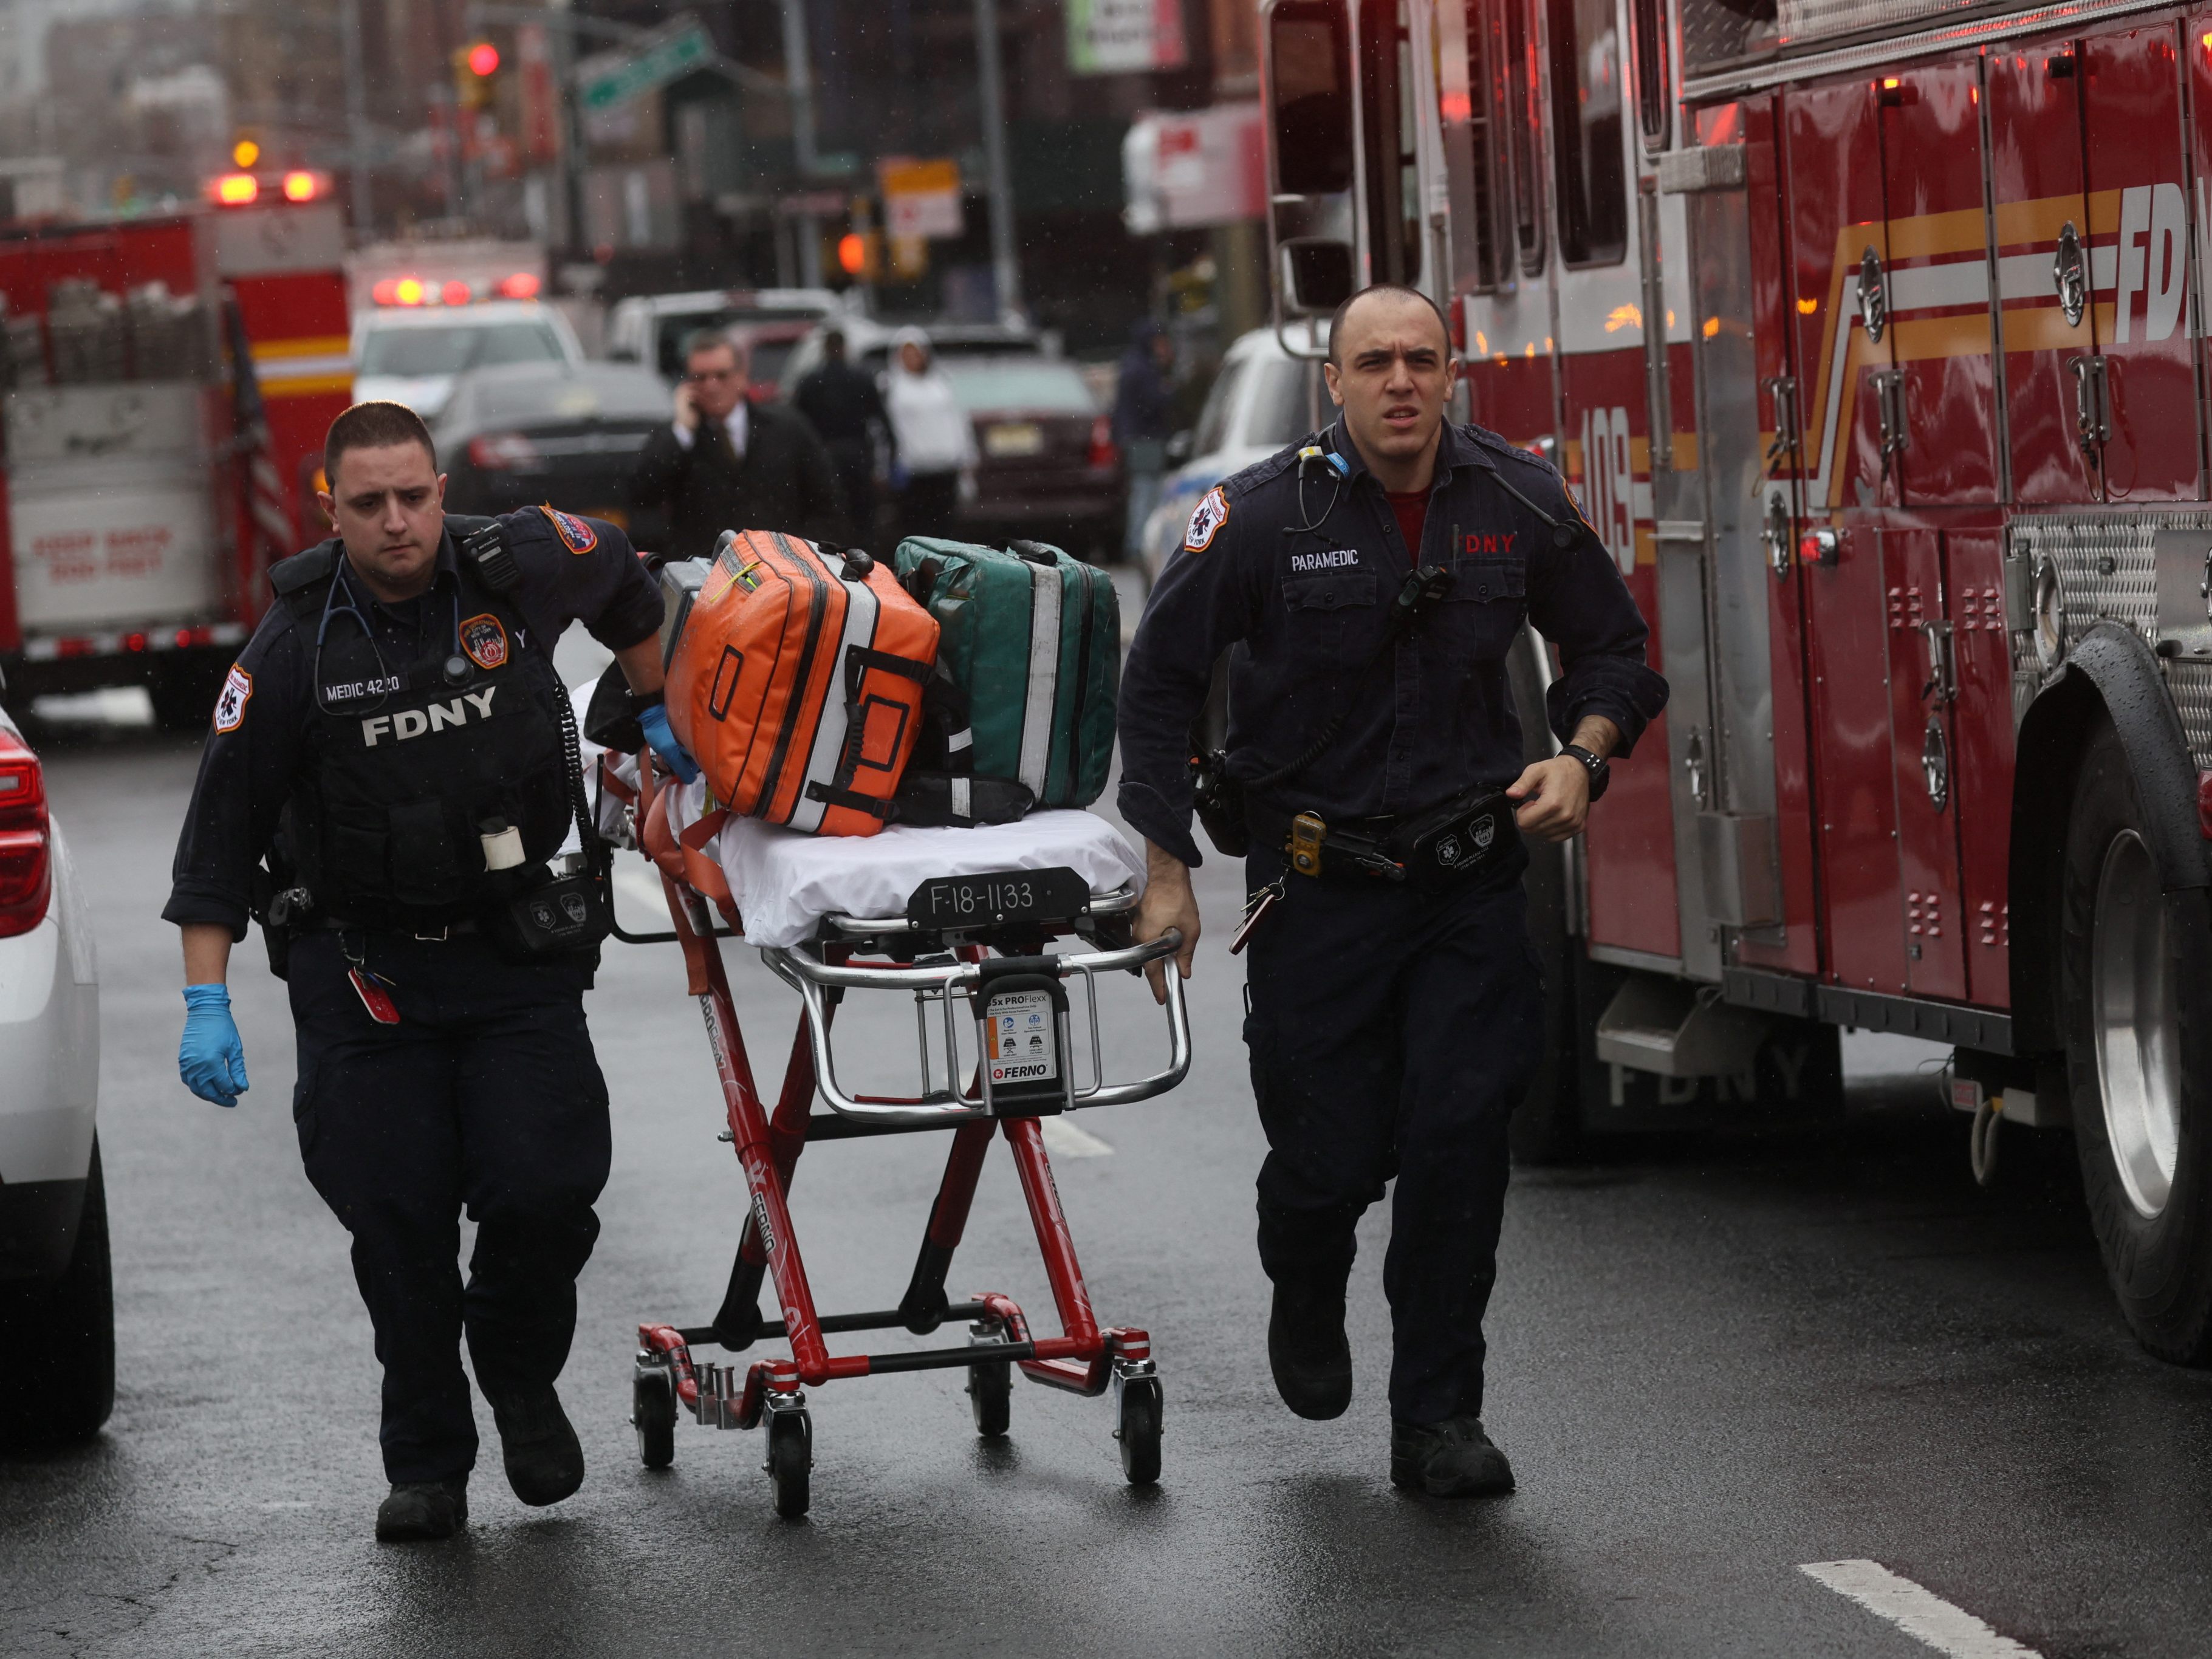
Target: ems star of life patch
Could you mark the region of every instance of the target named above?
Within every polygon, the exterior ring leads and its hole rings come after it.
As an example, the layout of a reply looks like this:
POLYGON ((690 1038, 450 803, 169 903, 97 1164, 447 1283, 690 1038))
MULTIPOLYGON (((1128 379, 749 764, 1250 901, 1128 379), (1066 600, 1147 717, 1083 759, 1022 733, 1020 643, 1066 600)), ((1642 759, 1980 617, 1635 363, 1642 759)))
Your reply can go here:
POLYGON ((482 668, 489 672, 501 667, 507 659, 508 647, 503 626, 496 617, 485 612, 468 619, 460 624, 460 637, 464 652, 482 668))
POLYGON ((1189 550, 1205 550, 1230 515, 1230 507, 1222 490, 1218 485, 1207 492, 1197 505, 1188 523, 1184 545, 1189 550))
POLYGON ((252 694, 252 679, 248 672, 234 664, 229 670, 215 707, 213 716, 214 729, 219 732, 228 732, 237 728, 242 722, 245 709, 252 694))
POLYGON ((539 509, 551 524, 562 543, 573 555, 581 555, 591 551, 596 545, 596 534, 585 520, 547 505, 541 505, 539 509))

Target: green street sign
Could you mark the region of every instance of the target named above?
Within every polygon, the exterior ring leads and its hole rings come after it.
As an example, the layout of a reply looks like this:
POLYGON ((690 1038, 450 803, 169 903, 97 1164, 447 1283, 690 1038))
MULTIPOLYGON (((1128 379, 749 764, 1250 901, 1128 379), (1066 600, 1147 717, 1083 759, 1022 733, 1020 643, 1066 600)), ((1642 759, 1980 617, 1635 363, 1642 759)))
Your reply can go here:
POLYGON ((706 29, 695 22, 629 57, 611 62, 603 58, 586 66, 580 77, 582 108, 595 112, 612 108, 705 66, 715 54, 706 29))

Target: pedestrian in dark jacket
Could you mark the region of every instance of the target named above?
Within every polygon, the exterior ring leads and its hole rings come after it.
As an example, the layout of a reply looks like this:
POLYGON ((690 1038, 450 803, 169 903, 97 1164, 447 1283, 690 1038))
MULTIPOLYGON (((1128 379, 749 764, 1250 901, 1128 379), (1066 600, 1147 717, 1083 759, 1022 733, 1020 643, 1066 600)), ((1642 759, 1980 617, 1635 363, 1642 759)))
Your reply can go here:
POLYGON ((823 362, 799 380, 792 404, 812 424, 830 455, 843 507, 857 534, 865 542, 872 532, 877 517, 876 454, 879 434, 889 433, 889 420, 875 377, 849 362, 845 333, 834 327, 824 331, 823 362))
POLYGON ((703 331, 686 344, 687 376, 676 392, 672 423, 653 432, 642 450, 632 483, 632 503, 639 508, 665 507, 670 527, 665 551, 672 557, 706 556, 724 529, 767 529, 841 542, 849 535, 829 455, 803 415, 749 400, 745 356, 727 337, 703 331))
POLYGON ((1121 358, 1112 420, 1114 439, 1123 456, 1128 491, 1123 554, 1133 562, 1142 556, 1142 531, 1158 500, 1165 465, 1167 441, 1173 429, 1173 340, 1156 321, 1146 318, 1133 327, 1132 342, 1121 358))

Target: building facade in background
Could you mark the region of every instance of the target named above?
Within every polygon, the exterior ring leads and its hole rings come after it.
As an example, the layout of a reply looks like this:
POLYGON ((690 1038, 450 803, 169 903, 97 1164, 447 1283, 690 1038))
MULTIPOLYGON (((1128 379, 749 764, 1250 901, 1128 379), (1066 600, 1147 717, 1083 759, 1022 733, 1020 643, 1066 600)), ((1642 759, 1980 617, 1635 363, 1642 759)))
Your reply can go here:
MULTIPOLYGON (((696 286, 790 284, 818 270, 833 287, 859 283, 884 314, 994 316, 975 0, 582 0, 538 23, 502 20, 472 31, 468 0, 0 0, 0 155, 52 159, 69 211, 88 216, 161 211, 196 198, 244 143, 263 167, 327 170, 350 208, 352 170, 364 173, 360 241, 471 234, 536 239, 554 251, 556 271, 606 296, 696 286), (789 95, 784 77, 795 21, 811 69, 811 122, 789 95), (933 205, 885 198, 886 182, 938 180, 933 205), (583 94, 563 106, 562 70, 581 60, 583 94), (349 114, 348 76, 363 88, 357 115, 349 114)), ((1252 0, 996 0, 1009 162, 1025 309, 1079 348, 1111 345, 1138 315, 1176 310, 1230 332, 1259 320, 1266 290, 1251 221, 1132 213, 1123 155, 1133 129, 1157 118, 1249 102, 1256 84, 1252 0)))

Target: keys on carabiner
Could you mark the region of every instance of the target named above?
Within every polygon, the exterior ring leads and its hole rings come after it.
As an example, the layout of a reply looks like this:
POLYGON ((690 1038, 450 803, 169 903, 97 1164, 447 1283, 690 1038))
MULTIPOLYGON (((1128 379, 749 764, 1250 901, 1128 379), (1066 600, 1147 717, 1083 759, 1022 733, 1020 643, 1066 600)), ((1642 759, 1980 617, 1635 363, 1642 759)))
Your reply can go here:
POLYGON ((1279 876, 1275 881, 1251 894, 1247 900, 1244 917, 1228 946, 1231 955, 1241 954, 1261 921, 1285 895, 1285 878, 1279 876))

